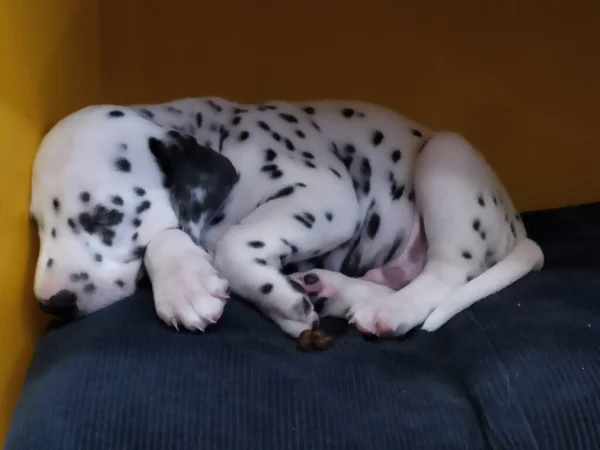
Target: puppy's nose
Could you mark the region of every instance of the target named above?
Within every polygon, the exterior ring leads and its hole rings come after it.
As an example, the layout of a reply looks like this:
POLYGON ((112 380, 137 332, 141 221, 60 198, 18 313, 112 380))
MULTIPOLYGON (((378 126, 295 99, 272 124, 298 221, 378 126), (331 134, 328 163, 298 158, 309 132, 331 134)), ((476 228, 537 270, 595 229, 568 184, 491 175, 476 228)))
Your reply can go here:
POLYGON ((76 301, 77 301, 77 297, 75 293, 69 290, 62 290, 47 300, 42 300, 39 302, 41 310, 44 312, 63 319, 70 319, 74 317, 77 310, 76 301))

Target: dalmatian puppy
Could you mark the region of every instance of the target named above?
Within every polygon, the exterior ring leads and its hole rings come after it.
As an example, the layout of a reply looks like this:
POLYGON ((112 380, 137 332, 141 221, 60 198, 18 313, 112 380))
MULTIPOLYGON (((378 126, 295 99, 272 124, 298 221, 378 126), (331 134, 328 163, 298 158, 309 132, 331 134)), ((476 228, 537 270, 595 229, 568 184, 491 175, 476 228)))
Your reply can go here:
POLYGON ((33 165, 31 211, 38 224, 40 243, 34 290, 44 311, 66 317, 84 316, 133 293, 145 269, 152 284, 157 315, 172 326, 203 330, 219 320, 231 289, 253 304, 292 338, 317 325, 320 315, 346 318, 364 333, 398 337, 418 325, 433 332, 462 310, 542 266, 544 258, 539 246, 529 238, 506 189, 483 157, 460 134, 432 131, 384 107, 357 101, 270 102, 254 105, 239 104, 217 97, 179 99, 165 104, 124 106, 104 105, 88 106, 64 118, 44 137, 33 165))

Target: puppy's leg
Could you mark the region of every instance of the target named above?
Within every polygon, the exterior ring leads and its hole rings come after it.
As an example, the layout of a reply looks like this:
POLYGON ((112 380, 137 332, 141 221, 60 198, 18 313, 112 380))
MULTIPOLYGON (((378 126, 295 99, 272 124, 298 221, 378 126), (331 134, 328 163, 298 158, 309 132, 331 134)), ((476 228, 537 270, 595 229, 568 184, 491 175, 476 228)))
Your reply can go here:
POLYGON ((213 267, 207 252, 195 244, 187 234, 177 229, 170 229, 158 233, 148 244, 144 259, 144 263, 152 284, 156 312, 164 322, 177 328, 180 325, 191 330, 197 329, 203 331, 209 325, 216 322, 221 316, 225 302, 228 297, 228 284, 213 267))
POLYGON ((493 171, 481 155, 474 150, 466 140, 454 133, 439 133, 429 140, 415 163, 415 188, 417 205, 422 215, 428 246, 427 262, 422 273, 406 287, 398 292, 367 305, 359 305, 351 311, 352 318, 359 327, 380 335, 400 335, 423 323, 431 313, 446 302, 452 306, 427 328, 436 329, 459 311, 492 293, 497 292, 531 271, 541 268, 544 256, 537 245, 527 238, 525 229, 507 193, 493 171))
POLYGON ((233 291, 255 304, 260 310, 283 329, 289 336, 296 337, 303 331, 312 328, 319 318, 301 285, 279 273, 283 264, 297 262, 327 252, 349 239, 354 231, 358 217, 358 203, 352 190, 343 184, 333 185, 327 190, 313 189, 309 185, 295 190, 291 196, 271 200, 260 206, 237 225, 228 230, 217 244, 215 254, 215 264, 221 274, 226 277, 233 291), (324 212, 333 211, 333 215, 324 212))
POLYGON ((362 278, 352 278, 338 272, 321 269, 311 269, 309 272, 291 274, 289 278, 300 284, 307 293, 319 312, 319 316, 324 317, 328 316, 342 318, 347 318, 351 310, 360 306, 370 304, 380 298, 384 298, 394 293, 394 290, 384 285, 362 278))

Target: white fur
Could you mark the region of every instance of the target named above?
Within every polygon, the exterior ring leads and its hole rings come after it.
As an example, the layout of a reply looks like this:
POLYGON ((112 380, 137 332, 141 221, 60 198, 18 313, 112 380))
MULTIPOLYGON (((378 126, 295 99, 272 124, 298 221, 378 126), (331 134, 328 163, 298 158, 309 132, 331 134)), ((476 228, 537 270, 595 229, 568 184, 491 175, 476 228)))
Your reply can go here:
MULTIPOLYGON (((104 105, 85 108, 61 120, 42 141, 33 169, 31 211, 38 222, 41 243, 35 282, 35 294, 43 303, 63 289, 76 293, 79 312, 90 313, 132 293, 143 262, 152 282, 157 313, 169 325, 204 330, 221 316, 229 288, 250 301, 290 336, 297 336, 319 319, 305 293, 327 298, 322 315, 346 317, 362 331, 383 335, 400 335, 420 324, 432 331, 469 306, 543 265, 543 253, 528 237, 506 190, 484 158, 460 134, 433 132, 388 109, 363 102, 321 101, 296 103, 275 101, 268 107, 238 104, 213 97, 177 100, 168 104, 127 107, 104 105), (169 143, 168 129, 192 134, 197 142, 219 152, 230 161, 241 176, 218 211, 186 224, 183 231, 172 229, 180 224, 175 195, 163 186, 163 175, 149 149, 149 138, 169 143), (119 215, 108 238, 96 229, 86 232, 81 217, 99 204, 119 215), (289 278, 279 273, 283 265, 298 264, 298 271, 289 278), (131 164, 126 170, 115 170, 116 159, 123 157, 131 164), (363 277, 350 278, 339 271, 343 269, 365 272, 363 277), (319 277, 319 283, 306 284, 304 276, 310 273, 319 277), (75 274, 86 273, 86 281, 72 281, 75 274), (314 257, 321 258, 322 269, 314 269, 314 257), (91 201, 81 202, 82 192, 90 193, 91 201), (289 279, 301 284, 306 292, 301 292, 289 279), (60 208, 54 208, 52 199, 60 199, 60 208), (69 225, 68 219, 75 219, 77 227, 69 225), (287 189, 294 193, 278 196, 287 189)), ((206 186, 195 186, 189 194, 199 202, 206 201, 206 186)))
POLYGON ((156 310, 158 315, 164 322, 177 328, 179 323, 188 329, 204 331, 207 326, 217 322, 221 316, 229 290, 227 281, 220 277, 212 265, 208 253, 200 247, 194 244, 188 235, 177 229, 172 229, 158 232, 150 242, 146 251, 144 263, 152 282, 156 310))

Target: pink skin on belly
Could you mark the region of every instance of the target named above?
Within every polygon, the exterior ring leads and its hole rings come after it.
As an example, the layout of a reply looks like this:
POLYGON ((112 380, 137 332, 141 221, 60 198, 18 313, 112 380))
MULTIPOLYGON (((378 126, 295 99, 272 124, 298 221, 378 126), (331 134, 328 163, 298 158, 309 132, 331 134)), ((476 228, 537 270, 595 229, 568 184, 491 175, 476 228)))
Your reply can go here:
POLYGON ((418 216, 414 220, 409 238, 401 252, 396 254, 387 264, 380 268, 370 270, 361 278, 377 284, 383 285, 395 290, 399 290, 416 278, 422 271, 426 262, 427 252, 427 244, 422 222, 418 216))

